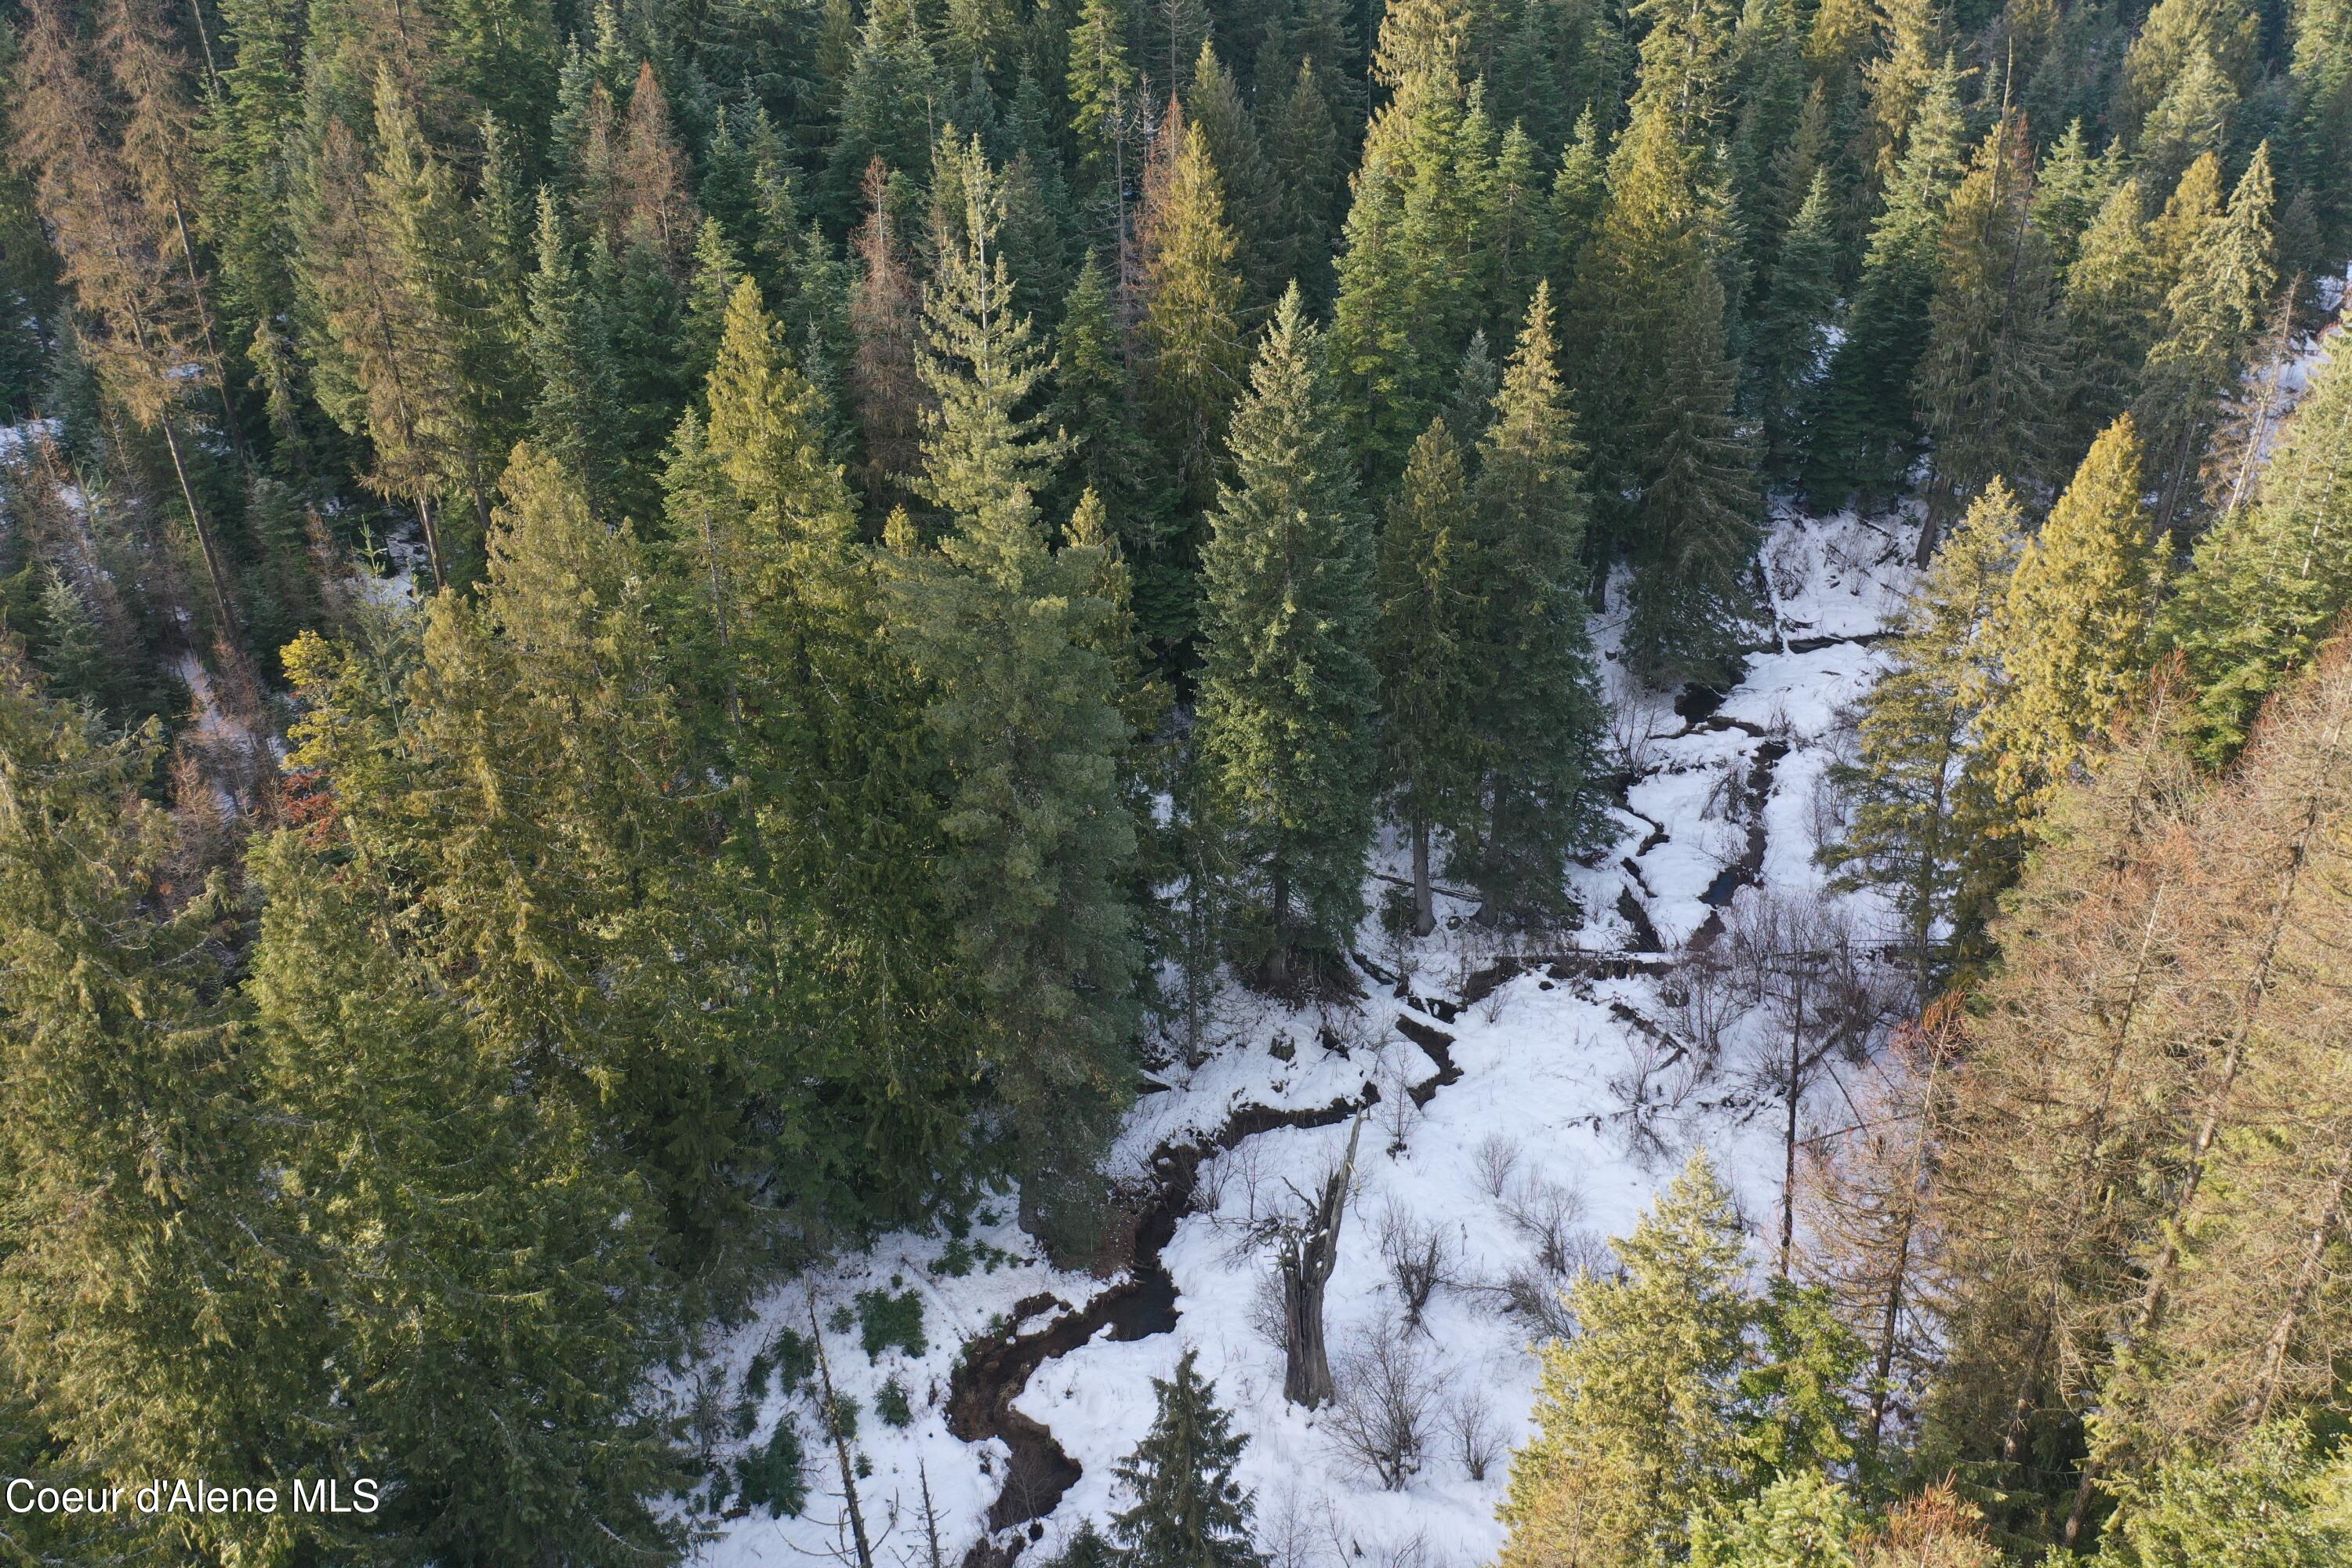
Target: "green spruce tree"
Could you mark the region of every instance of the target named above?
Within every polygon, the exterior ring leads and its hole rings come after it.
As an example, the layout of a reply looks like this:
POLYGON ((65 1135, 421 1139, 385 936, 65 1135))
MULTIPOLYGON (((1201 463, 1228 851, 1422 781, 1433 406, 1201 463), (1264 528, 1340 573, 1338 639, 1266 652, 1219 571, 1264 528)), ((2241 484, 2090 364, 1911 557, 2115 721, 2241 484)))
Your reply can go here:
POLYGON ((1372 531, 1358 510, 1352 457, 1335 419, 1321 335, 1308 321, 1295 286, 1278 306, 1256 358, 1250 394, 1235 413, 1231 438, 1232 479, 1223 487, 1204 553, 1203 671, 1199 702, 1200 756, 1215 816, 1227 835, 1232 905, 1251 917, 1234 934, 1247 958, 1277 988, 1311 981, 1344 956, 1362 910, 1362 864, 1371 834, 1376 674, 1366 654, 1374 620, 1372 531))
POLYGON ((2004 856, 1986 829, 1992 822, 1988 759, 1972 748, 1974 732, 2003 681, 1991 634, 2022 539, 2022 514, 2013 493, 1997 478, 1972 503, 1958 527, 1950 532, 1895 623, 1892 662, 1864 700, 1857 722, 1858 753, 1831 774, 1847 812, 1843 833, 1820 857, 1845 881, 1886 888, 1901 915, 1916 983, 1924 996, 1946 966, 1937 961, 1937 943, 1949 940, 1955 964, 1966 967, 1980 958, 1990 897, 2000 886, 2004 856))
POLYGON ((2191 566, 2158 619, 2158 647, 2179 652, 2196 695, 2190 728, 2198 754, 2210 764, 2224 764, 2245 744, 2263 699, 2290 672, 2308 662, 2352 598, 2352 363, 2339 353, 2320 366, 2303 401, 2284 425, 2263 474, 2259 500, 2225 514, 2199 543, 2191 566))
POLYGON ((1587 627, 1585 536, 1589 510, 1576 435, 1560 380, 1549 284, 1538 282, 1494 399, 1473 489, 1475 557, 1485 579, 1471 656, 1470 721, 1475 730, 1483 809, 1470 834, 1470 863, 1489 919, 1543 925, 1566 914, 1564 881, 1569 860, 1592 845, 1602 831, 1600 740, 1605 721, 1587 627))
POLYGON ((1439 834, 1464 835, 1475 824, 1480 770, 1470 705, 1489 673, 1477 670, 1485 568, 1459 446, 1440 418, 1416 442, 1385 520, 1377 564, 1379 611, 1371 652, 1381 691, 1381 762, 1382 782, 1411 837, 1414 932, 1424 936, 1435 928, 1432 872, 1433 841, 1439 834))
POLYGON ((1234 1468, 1249 1438, 1231 1429, 1231 1415, 1214 1404, 1214 1386, 1196 1373, 1196 1351, 1186 1349, 1171 1379, 1153 1379, 1157 1407, 1153 1426, 1133 1453, 1116 1468, 1115 1474, 1135 1499, 1133 1506, 1113 1517, 1112 1536, 1134 1568, 1257 1568, 1265 1560, 1251 1541, 1254 1496, 1234 1479, 1234 1468))
POLYGON ((2003 683, 1979 721, 1997 809, 1994 832, 2024 831, 2099 750, 2143 679, 2147 637, 2160 574, 2140 489, 2142 454, 2132 418, 2126 415, 2099 437, 2039 531, 2021 551, 1991 634, 2003 668, 2003 683))

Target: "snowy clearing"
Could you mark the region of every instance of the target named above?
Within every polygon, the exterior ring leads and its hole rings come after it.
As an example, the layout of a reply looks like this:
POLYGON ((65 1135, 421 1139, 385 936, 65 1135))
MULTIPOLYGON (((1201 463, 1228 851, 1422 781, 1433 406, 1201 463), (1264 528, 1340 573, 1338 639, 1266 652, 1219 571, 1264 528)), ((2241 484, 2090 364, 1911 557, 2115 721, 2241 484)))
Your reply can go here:
MULTIPOLYGON (((1712 1074, 1675 1059, 1647 1026, 1667 1014, 1658 977, 1620 962, 1615 978, 1537 964, 1463 1007, 1465 987, 1505 954, 1442 895, 1438 932, 1401 942, 1367 919, 1359 952, 1407 997, 1370 978, 1360 1007, 1289 1009, 1232 989, 1217 1004, 1219 1046, 1194 1068, 1175 1063, 1129 1115, 1113 1157, 1122 1174, 1143 1175, 1155 1152, 1212 1144, 1160 1257, 1163 1281, 1100 1280, 1050 1269, 1013 1222, 1010 1198, 985 1206, 967 1243, 903 1235, 774 1295, 696 1372, 730 1399, 782 1328, 809 1334, 812 1289, 818 1323, 850 1324, 860 1292, 913 1293, 923 1301, 924 1353, 889 1345, 869 1359, 856 1326, 824 1334, 833 1378, 861 1407, 854 1447, 872 1470, 857 1488, 869 1535, 883 1561, 928 1561, 921 1497, 927 1480, 945 1558, 958 1562, 982 1541, 991 1514, 1033 1559, 1122 1505, 1112 1469, 1144 1433, 1155 1409, 1151 1387, 1189 1347, 1250 1439, 1240 1475, 1256 1492, 1261 1541, 1281 1559, 1467 1564, 1490 1558, 1503 1536, 1493 1516, 1507 1468, 1500 1447, 1474 1480, 1455 1427, 1514 1444, 1526 1435, 1538 1371, 1525 1285, 1548 1297, 1569 1267, 1627 1228, 1654 1191, 1702 1142, 1724 1167, 1759 1239, 1778 1235, 1783 1108, 1753 1068, 1738 1026, 1712 1074), (1349 1110, 1373 1090, 1327 1315, 1336 1363, 1399 1303, 1381 1245, 1382 1229, 1438 1231, 1446 1278, 1406 1343, 1433 1390, 1424 1457, 1403 1489, 1385 1492, 1336 1439, 1329 1410, 1310 1415, 1284 1403, 1280 1349, 1255 1325, 1270 1262, 1246 1224, 1319 1182, 1348 1143, 1349 1110), (994 1437, 967 1443, 950 1431, 950 1396, 967 1341, 1002 1348, 1011 1325, 1021 1341, 1084 1339, 1040 1360, 1010 1407, 1044 1429, 1077 1474, 994 1437), (875 1414, 890 1381, 908 1394, 911 1423, 893 1428, 875 1414), (1244 1107, 1257 1124, 1305 1121, 1231 1138, 1244 1107), (1460 1076, 1440 1081, 1441 1060, 1406 1033, 1434 1042, 1460 1076), (978 1258, 961 1278, 941 1268, 978 1258)), ((1612 658, 1614 616, 1595 624, 1620 720, 1613 760, 1630 774, 1616 844, 1576 877, 1589 917, 1575 946, 1612 953, 1679 945, 1756 889, 1815 889, 1813 798, 1838 709, 1865 690, 1883 658, 1871 645, 1907 584, 1912 519, 1778 518, 1759 572, 1775 622, 1731 691, 1661 697, 1624 689, 1612 658)), ((721 1447, 721 1458, 763 1445, 780 1419, 798 1424, 813 1489, 800 1518, 726 1520, 696 1561, 718 1568, 821 1560, 847 1552, 845 1510, 810 1397, 770 1389, 746 1440, 721 1447)), ((1390 841, 1375 859, 1373 901, 1405 870, 1403 845, 1390 841)))

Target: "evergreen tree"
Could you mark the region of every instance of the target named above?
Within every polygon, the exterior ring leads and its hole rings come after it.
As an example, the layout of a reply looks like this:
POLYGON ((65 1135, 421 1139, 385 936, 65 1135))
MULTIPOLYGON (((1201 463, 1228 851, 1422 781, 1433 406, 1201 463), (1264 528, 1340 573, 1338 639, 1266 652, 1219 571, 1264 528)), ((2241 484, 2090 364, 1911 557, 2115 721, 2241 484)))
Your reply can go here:
POLYGON ((935 274, 924 298, 925 342, 919 360, 922 380, 936 403, 922 413, 922 471, 915 485, 923 498, 950 517, 972 518, 1010 504, 1016 490, 1034 494, 1048 481, 1066 443, 1045 433, 1043 415, 1027 405, 1052 366, 1034 345, 1033 321, 1013 314, 1011 273, 1000 244, 1003 213, 1002 184, 976 137, 942 148, 941 165, 962 188, 962 210, 946 220, 935 274))
MULTIPOLYGON (((1124 47, 1125 20, 1119 0, 1083 0, 1066 41, 1067 72, 1065 86, 1071 131, 1077 148, 1077 173, 1084 184, 1099 187, 1107 181, 1115 186, 1123 174, 1123 152, 1129 133, 1129 120, 1135 110, 1136 78, 1124 47)), ((1124 192, 1113 190, 1111 203, 1114 209, 1124 205, 1124 192)))
POLYGON ((1990 782, 2006 827, 2027 824, 2044 811, 2056 790, 2089 759, 2137 688, 2160 565, 2150 555, 2148 517, 2139 497, 2141 453, 2133 421, 2126 415, 2101 435, 2039 531, 2025 544, 2011 576, 1992 633, 2005 680, 1981 719, 1981 743, 1990 758, 1990 782))
POLYGON ((2287 421, 2264 470, 2259 502, 2227 513, 2200 542, 2191 566, 2158 618, 2159 647, 2179 651, 2195 694, 2191 732, 2200 757, 2213 764, 2224 763, 2246 742, 2261 702, 2287 673, 2308 661, 2352 597, 2352 365, 2340 353, 2328 359, 2315 374, 2304 401, 2287 421))
POLYGON ((2117 181, 2112 157, 2092 158, 2080 119, 2070 123, 2064 134, 2043 152, 2036 174, 2031 205, 2032 221, 2050 247, 2053 263, 2063 274, 2074 264, 2084 237, 2117 181))
POLYGON ((1135 578, 1135 609, 1146 640, 1162 657, 1187 636, 1192 598, 1188 568, 1172 543, 1173 527, 1151 446, 1142 428, 1115 316, 1110 281, 1091 252, 1062 307, 1055 336, 1054 395, 1045 417, 1069 442, 1069 458, 1045 500, 1050 515, 1072 511, 1089 492, 1102 510, 1135 578))
POLYGON ((2274 282, 2272 231, 2273 187, 2266 145, 2259 149, 2231 196, 2225 212, 2200 224, 2188 245, 2161 310, 2162 329, 2147 362, 2135 416, 2147 430, 2152 477, 2162 477, 2156 520, 2160 529, 2178 529, 2187 517, 2222 397, 2235 385, 2257 336, 2274 282))
POLYGON ((1778 1477, 1758 1495, 1732 1508, 1699 1513, 1691 1520, 1689 1563, 1700 1568, 1854 1568, 1853 1542, 1863 1531, 1866 1517, 1845 1488, 1819 1470, 1795 1470, 1778 1477))
POLYGON ((1235 263, 1246 283, 1245 300, 1255 311, 1267 309, 1290 279, 1291 247, 1284 243, 1283 194, 1276 183, 1276 169, 1267 160, 1255 120, 1231 71, 1220 61, 1213 45, 1204 38, 1193 65, 1185 103, 1193 132, 1200 138, 1207 163, 1216 174, 1236 242, 1235 263))
POLYGON ((338 873, 338 856, 281 832, 257 849, 254 870, 266 905, 251 981, 257 1079, 283 1146, 272 1148, 273 1189, 301 1231, 306 1294, 331 1305, 330 1389, 322 1390, 312 1417, 331 1438, 303 1468, 331 1475, 369 1466, 389 1484, 386 1505, 373 1517, 313 1525, 334 1550, 365 1554, 391 1541, 434 1557, 521 1557, 553 1550, 582 1563, 618 1563, 675 1550, 677 1532, 650 1507, 679 1462, 657 1423, 631 1395, 662 1351, 669 1305, 652 1265, 656 1205, 635 1175, 608 1168, 562 1101, 515 1093, 511 1072, 468 1038, 461 1003, 435 981, 436 963, 404 939, 398 910, 374 879, 338 873))
POLYGON ((1231 1415, 1214 1404, 1214 1386, 1195 1372, 1196 1351, 1186 1349, 1171 1379, 1153 1379, 1157 1408, 1152 1428, 1114 1474, 1137 1500, 1131 1508, 1114 1516, 1111 1533, 1135 1568, 1257 1568, 1265 1560, 1250 1540, 1255 1498, 1234 1479, 1233 1469, 1249 1438, 1231 1430, 1231 1415))
MULTIPOLYGON (((1942 237, 1927 343, 1914 381, 1914 392, 1929 439, 1931 469, 1926 532, 1933 537, 1952 524, 1997 472, 2033 489, 2045 470, 2045 439, 2059 371, 2058 297, 2046 239, 2029 217, 2032 201, 2032 154, 2022 121, 2010 120, 1990 132, 1952 198, 1942 237)), ((1931 536, 1917 546, 1923 555, 1933 550, 1931 536)))
POLYGON ((1749 337, 1748 358, 1767 471, 1780 479, 1793 479, 1809 437, 1809 426, 1826 354, 1824 331, 1833 312, 1836 280, 1836 216, 1830 198, 1826 171, 1815 169, 1805 198, 1789 228, 1769 277, 1769 287, 1749 337))
POLYGON ((533 445, 586 480, 593 498, 608 507, 614 498, 614 468, 621 450, 614 380, 598 300, 590 289, 557 204, 543 191, 538 203, 537 268, 529 281, 530 324, 526 349, 539 388, 529 416, 533 445))
POLYGON ((1475 824, 1480 770, 1471 705, 1481 680, 1495 677, 1477 668, 1485 571, 1459 446, 1438 418, 1414 445, 1398 491, 1388 508, 1377 563, 1379 608, 1371 655, 1381 689, 1381 763, 1382 781, 1411 836, 1415 932, 1424 936, 1434 929, 1431 844, 1437 832, 1465 835, 1475 824))
POLYGON ((1045 372, 1030 345, 1031 321, 1013 317, 986 163, 976 138, 963 156, 965 248, 947 258, 928 306, 927 379, 940 399, 926 439, 926 492, 953 518, 938 557, 912 556, 903 565, 912 611, 898 626, 931 695, 926 713, 954 784, 941 821, 948 849, 937 874, 984 1008, 982 1042, 1008 1119, 1010 1159, 1058 1242, 1090 1242, 1093 1161, 1127 1098, 1132 991, 1139 962, 1125 881, 1138 849, 1122 792, 1122 758, 1129 741, 1109 627, 1124 626, 1129 609, 1099 596, 1111 563, 1108 541, 1048 550, 1031 489, 1056 449, 1017 406, 1045 372))
POLYGON ((2105 1534, 2095 1561, 2100 1568, 2189 1568, 2193 1564, 2245 1564, 2252 1568, 2315 1568, 2341 1561, 2352 1548, 2352 1523, 2327 1501, 2329 1490, 2342 1486, 2340 1458, 2331 1465, 2320 1457, 2308 1433, 2290 1422, 2262 1428, 2224 1454, 2188 1455, 2162 1466, 2130 1497, 2105 1534))
POLYGON ((1737 371, 1723 356, 1722 292, 1711 268, 1695 274, 1686 295, 1667 318, 1660 365, 1643 429, 1645 452, 1629 547, 1636 568, 1624 647, 1629 665, 1643 679, 1664 688, 1691 679, 1719 679, 1730 665, 1751 610, 1746 573, 1760 532, 1753 454, 1731 414, 1737 371))
POLYGON ((1970 746, 1976 728, 2002 685, 1990 627, 2006 592, 2022 534, 2021 508, 2005 483, 1996 479, 1974 500, 1893 625, 1895 655, 1861 705, 1857 726, 1858 755, 1831 773, 1848 812, 1842 835, 1820 853, 1843 879, 1888 888, 1903 921, 1916 981, 1924 995, 1937 967, 1931 959, 1939 932, 1948 932, 1959 966, 1978 959, 1989 898, 2000 884, 2000 858, 1986 829, 1992 824, 1988 764, 1970 746))
POLYGON ((735 873, 740 929, 771 933, 761 970, 778 976, 772 987, 741 994, 739 1028, 747 1039, 790 1042, 831 1085, 822 1120, 807 1108, 793 1152, 807 1205, 825 1208, 856 1200, 893 1213, 957 1162, 968 1082, 959 975, 936 959, 948 936, 931 864, 938 853, 937 761, 925 744, 919 693, 884 631, 891 620, 881 584, 856 544, 855 502, 825 445, 820 396, 783 354, 779 331, 749 280, 738 285, 707 393, 708 426, 689 416, 675 437, 667 479, 667 543, 658 561, 685 710, 723 773, 749 785, 731 794, 723 860, 735 873), (892 1169, 860 1174, 858 1149, 891 1149, 892 1169), (823 1010, 811 1021, 800 986, 815 987, 823 1010))
POLYGON ((388 71, 377 83, 374 166, 340 121, 328 125, 316 174, 317 188, 302 242, 301 275, 319 327, 310 343, 320 402, 348 433, 368 437, 376 458, 371 487, 416 505, 436 584, 463 575, 478 559, 509 431, 511 375, 502 310, 520 302, 488 300, 481 293, 478 238, 460 206, 454 173, 425 143, 416 116, 388 71), (445 499, 471 504, 473 528, 446 538, 445 499))
POLYGON ((1400 472, 1410 445, 1442 405, 1457 354, 1486 311, 1479 278, 1484 239, 1484 195, 1491 184, 1495 153, 1491 130, 1475 91, 1466 94, 1435 44, 1434 64, 1413 69, 1369 128, 1346 226, 1346 248, 1339 262, 1330 352, 1349 420, 1369 472, 1381 482, 1400 472))
POLYGON ((1513 1456, 1508 1492, 1498 1514, 1512 1531, 1500 1559, 1506 1567, 1565 1561, 1616 1568, 1683 1556, 1693 1513, 1700 1504, 1736 1494, 1740 1373, 1752 1308, 1741 1289, 1743 1234, 1730 1196, 1702 1152, 1661 1193, 1627 1237, 1613 1242, 1622 1272, 1616 1278, 1587 1273, 1569 1290, 1579 1334, 1543 1345, 1534 1438, 1513 1456))
POLYGON ((919 179, 928 172, 931 138, 931 104, 940 89, 939 69, 910 0, 878 0, 867 9, 846 79, 842 83, 836 133, 824 173, 824 197, 835 223, 845 228, 862 195, 869 164, 878 160, 886 168, 919 179))
POLYGON ((1239 242, 1226 219, 1223 187, 1203 132, 1185 116, 1181 103, 1171 102, 1146 171, 1137 241, 1141 268, 1139 335, 1147 395, 1184 511, 1196 512, 1213 497, 1225 419, 1237 394, 1245 367, 1239 316, 1244 283, 1235 263, 1239 242))
POLYGON ((1365 654, 1374 616, 1371 531, 1358 513, 1352 459, 1335 421, 1320 333, 1307 321, 1296 287, 1278 306, 1254 365, 1251 390, 1233 419, 1231 481, 1223 486, 1204 553, 1203 673, 1200 697, 1201 757, 1217 816, 1229 837, 1234 905, 1255 911, 1250 931, 1236 933, 1276 986, 1305 981, 1345 952, 1361 911, 1361 866, 1371 832, 1373 669, 1365 654))
POLYGON ((1280 244, 1268 247, 1270 275, 1298 282, 1308 303, 1318 310, 1328 305, 1333 296, 1332 239, 1338 199, 1347 182, 1342 145, 1317 64, 1311 59, 1302 60, 1266 135, 1272 182, 1280 195, 1280 244))
POLYGON ((2155 328, 2155 316, 2162 296, 2141 216, 2142 188, 2136 179, 2126 178, 2108 194, 2082 238, 2078 253, 2067 272, 2063 303, 2069 368, 2061 418, 2064 456, 2071 459, 2135 399, 2155 328))
POLYGON ((1573 427, 1559 374, 1549 285, 1538 283, 1493 404, 1473 490, 1475 569, 1486 579, 1471 657, 1469 718, 1476 734, 1485 811, 1473 828, 1471 863, 1490 917, 1541 923, 1564 914, 1566 864, 1601 836, 1600 736, 1605 721, 1586 623, 1584 547, 1589 509, 1573 427))
MULTIPOLYGON (((0 1256, 0 1360, 38 1394, 37 1414, 66 1463, 101 1476, 273 1475, 308 1459, 289 1415, 318 1408, 319 1323, 287 1260, 288 1239, 260 1198, 250 1076, 232 1035, 226 957, 209 939, 228 915, 227 886, 174 884, 173 822, 138 795, 160 758, 158 729, 111 738, 79 709, 46 697, 12 641, 0 650, 0 755, 5 756, 10 806, 0 822, 0 1071, 10 1090, 0 1125, 0 1205, 8 1239, 0 1256)), ((189 1545, 225 1553, 260 1547, 268 1521, 234 1516, 190 1524, 189 1545)))
POLYGON ((1833 507, 1854 490, 1874 498, 1892 495, 1909 466, 1913 439, 1909 387, 1928 341, 1938 246, 1949 195, 1960 175, 1962 156, 1957 71, 1948 65, 1936 77, 1909 132, 1882 212, 1872 226, 1869 247, 1846 319, 1846 333, 1832 362, 1807 468, 1806 488, 1818 506, 1833 507))
MULTIPOLYGON (((1715 396, 1715 368, 1700 362, 1722 348, 1724 325, 1715 215, 1693 177, 1694 153, 1675 139, 1676 115, 1665 100, 1645 107, 1629 125, 1609 160, 1605 199, 1570 292, 1567 337, 1579 350, 1578 404, 1593 437, 1593 482, 1602 541, 1612 548, 1639 549, 1638 500, 1663 470, 1660 437, 1693 400, 1715 396), (1713 299, 1717 321, 1709 330, 1689 306, 1696 295, 1713 299), (1671 338, 1683 356, 1667 375, 1655 371, 1671 338)), ((1703 412, 1707 417, 1728 411, 1727 393, 1720 405, 1703 412)), ((1571 219, 1561 216, 1563 233, 1572 232, 1571 219)))

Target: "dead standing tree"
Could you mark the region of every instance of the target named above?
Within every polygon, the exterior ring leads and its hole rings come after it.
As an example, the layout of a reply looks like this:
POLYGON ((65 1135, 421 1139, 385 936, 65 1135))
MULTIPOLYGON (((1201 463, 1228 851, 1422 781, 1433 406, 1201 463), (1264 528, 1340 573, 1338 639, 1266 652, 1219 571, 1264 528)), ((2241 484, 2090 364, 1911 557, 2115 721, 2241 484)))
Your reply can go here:
POLYGON ((1352 1124, 1346 1154, 1324 1177, 1318 1196, 1311 1197, 1290 1185, 1299 1211, 1259 1221, 1257 1235, 1273 1245, 1279 1280, 1282 1335, 1286 1359, 1285 1398, 1311 1411, 1332 1400, 1335 1390, 1325 1333, 1323 1296, 1336 1263, 1339 1240, 1364 1118, 1360 1111, 1352 1124))

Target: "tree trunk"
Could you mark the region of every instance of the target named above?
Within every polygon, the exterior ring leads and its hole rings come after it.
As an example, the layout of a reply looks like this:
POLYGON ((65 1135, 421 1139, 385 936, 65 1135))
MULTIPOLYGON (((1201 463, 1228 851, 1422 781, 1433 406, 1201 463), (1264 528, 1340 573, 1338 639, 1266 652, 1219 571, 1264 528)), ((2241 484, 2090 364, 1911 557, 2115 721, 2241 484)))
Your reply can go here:
POLYGON ((1318 1202, 1303 1228, 1284 1237, 1278 1258, 1284 1297, 1286 1352, 1285 1398, 1311 1411, 1328 1402, 1335 1393, 1324 1329, 1324 1293, 1336 1261, 1337 1248, 1364 1115, 1358 1113, 1343 1161, 1328 1175, 1318 1202))
POLYGON ((1416 823, 1412 829, 1412 871, 1415 909, 1414 935, 1428 936, 1434 929, 1433 901, 1430 868, 1431 830, 1427 825, 1416 823))
POLYGON ((866 1533, 856 1482, 856 1471, 829 1372, 829 1365, 813 1293, 808 1299, 809 1317, 824 1395, 820 1413, 834 1445, 858 1568, 874 1568, 874 1558, 866 1533))
POLYGON ((194 497, 179 443, 168 413, 160 422, 169 456, 199 544, 221 636, 231 647, 238 646, 238 625, 227 590, 224 569, 212 531, 194 497))
POLYGON ((1289 906, 1289 883, 1286 870, 1278 854, 1273 862, 1271 873, 1271 896, 1273 924, 1273 944, 1268 964, 1268 980, 1276 989, 1286 989, 1290 984, 1291 927, 1289 906))
POLYGON ((447 586, 437 528, 434 519, 431 501, 421 495, 416 502, 421 529, 424 533, 428 554, 428 562, 436 589, 447 586))
POLYGON ((2317 1283, 2330 1241, 2342 1218, 2348 1188, 2352 1188, 2352 1146, 2347 1146, 2335 1171, 2333 1182, 2324 1196, 2305 1240, 2294 1283, 2266 1342, 2257 1388, 2247 1407, 2251 1425, 2265 1420, 2284 1380, 2286 1360, 2299 1320, 2317 1283))
POLYGON ((1784 1141, 1784 1183, 1778 1272, 1784 1280, 1790 1278, 1792 1257, 1800 1102, 1802 1085, 1803 1005, 1804 991, 1801 963, 1792 972, 1793 999, 1786 1098, 1784 1141))

